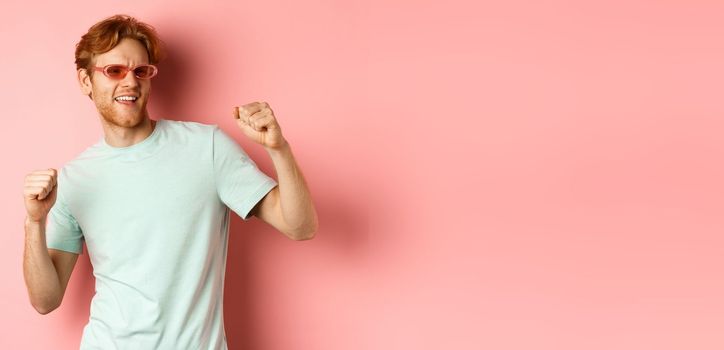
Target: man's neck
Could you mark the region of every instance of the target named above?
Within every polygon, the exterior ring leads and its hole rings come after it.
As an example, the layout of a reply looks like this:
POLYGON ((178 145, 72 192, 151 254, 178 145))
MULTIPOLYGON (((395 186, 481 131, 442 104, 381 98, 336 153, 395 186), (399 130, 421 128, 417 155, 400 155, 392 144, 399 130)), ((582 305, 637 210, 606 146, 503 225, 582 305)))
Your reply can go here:
POLYGON ((131 128, 125 128, 110 124, 103 119, 102 124, 105 135, 105 142, 112 147, 128 147, 143 141, 152 133, 156 125, 156 121, 152 120, 148 118, 144 118, 144 120, 136 126, 131 128))

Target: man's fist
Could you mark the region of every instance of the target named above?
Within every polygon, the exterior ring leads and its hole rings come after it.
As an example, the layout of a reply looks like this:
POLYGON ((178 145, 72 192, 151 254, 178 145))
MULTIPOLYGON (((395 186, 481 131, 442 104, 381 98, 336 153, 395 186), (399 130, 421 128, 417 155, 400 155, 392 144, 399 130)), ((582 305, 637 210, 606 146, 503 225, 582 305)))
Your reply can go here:
POLYGON ((48 169, 34 171, 25 176, 24 191, 24 197, 28 218, 34 221, 41 221, 45 219, 56 200, 57 192, 57 173, 56 169, 48 169))
POLYGON ((265 102, 253 102, 239 107, 234 107, 233 113, 239 127, 247 137, 269 149, 280 149, 286 145, 286 141, 282 136, 280 127, 269 105, 265 102))

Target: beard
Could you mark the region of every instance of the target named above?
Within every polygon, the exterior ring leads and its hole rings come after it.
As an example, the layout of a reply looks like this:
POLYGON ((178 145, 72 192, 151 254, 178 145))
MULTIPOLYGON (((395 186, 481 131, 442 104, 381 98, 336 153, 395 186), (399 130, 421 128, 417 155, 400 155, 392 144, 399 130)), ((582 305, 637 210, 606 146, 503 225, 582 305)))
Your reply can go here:
POLYGON ((110 97, 102 100, 106 101, 110 100, 110 102, 97 102, 96 106, 101 116, 105 121, 105 122, 114 127, 127 128, 133 128, 140 125, 144 120, 149 118, 146 108, 147 100, 146 98, 140 99, 137 100, 135 105, 131 106, 127 106, 116 102, 110 97))

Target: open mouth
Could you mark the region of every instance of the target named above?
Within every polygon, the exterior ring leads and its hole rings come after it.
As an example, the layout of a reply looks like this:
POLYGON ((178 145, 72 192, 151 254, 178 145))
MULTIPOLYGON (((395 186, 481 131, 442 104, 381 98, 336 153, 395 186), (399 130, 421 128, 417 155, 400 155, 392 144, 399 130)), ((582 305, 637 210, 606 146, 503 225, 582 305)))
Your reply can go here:
POLYGON ((138 97, 134 96, 119 96, 114 99, 114 100, 119 103, 121 104, 128 105, 135 105, 136 101, 137 101, 138 97))

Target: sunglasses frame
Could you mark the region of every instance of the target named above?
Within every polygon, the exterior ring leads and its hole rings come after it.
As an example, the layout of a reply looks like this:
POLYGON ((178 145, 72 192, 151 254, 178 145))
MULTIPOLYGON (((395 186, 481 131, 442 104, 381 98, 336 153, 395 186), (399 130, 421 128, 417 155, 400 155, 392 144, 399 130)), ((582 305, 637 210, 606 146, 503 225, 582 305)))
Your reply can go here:
POLYGON ((125 78, 130 71, 134 71, 134 76, 138 79, 146 80, 150 79, 154 77, 158 74, 158 69, 155 65, 149 64, 143 64, 137 65, 133 67, 129 67, 125 65, 119 64, 110 64, 102 67, 96 66, 93 67, 93 70, 102 72, 107 77, 111 79, 117 80, 121 80, 125 78), (135 72, 135 68, 144 67, 146 66, 153 67, 154 71, 150 77, 144 78, 139 77, 135 72), (121 77, 117 78, 111 76, 107 71, 110 67, 122 67, 125 71, 123 72, 121 77))

